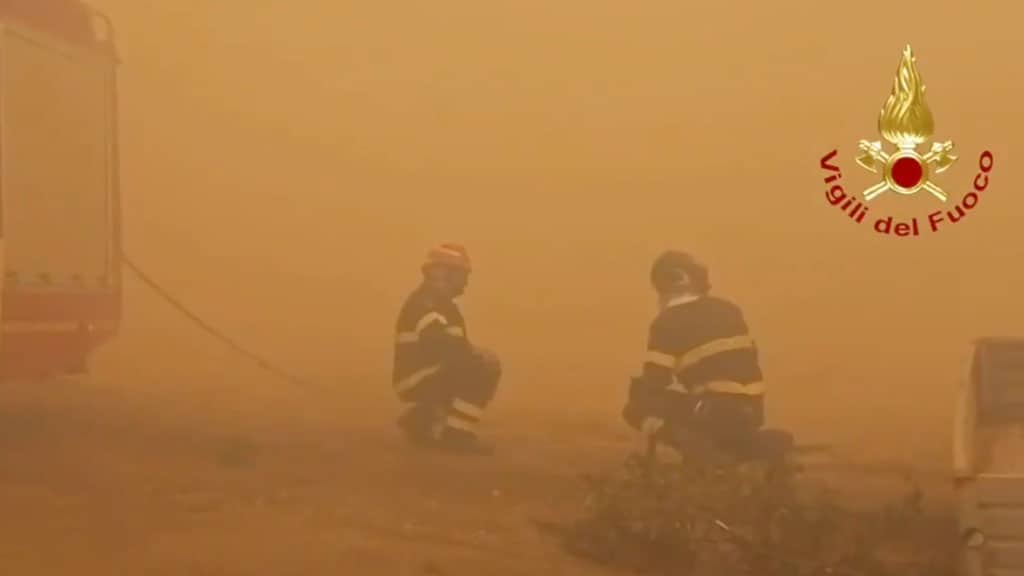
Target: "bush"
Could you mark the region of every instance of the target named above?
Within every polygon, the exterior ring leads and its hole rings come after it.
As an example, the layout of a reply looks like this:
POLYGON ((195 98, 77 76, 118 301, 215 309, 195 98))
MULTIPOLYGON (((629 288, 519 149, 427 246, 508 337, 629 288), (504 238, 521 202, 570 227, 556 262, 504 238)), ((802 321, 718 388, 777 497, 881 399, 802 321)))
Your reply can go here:
POLYGON ((658 462, 648 457, 632 456, 617 475, 587 478, 588 495, 583 518, 561 531, 569 551, 607 565, 646 574, 682 576, 821 576, 951 576, 955 573, 956 529, 952 519, 931 517, 923 509, 921 492, 916 489, 898 503, 875 510, 855 510, 842 507, 833 493, 812 490, 801 479, 800 468, 789 458, 743 463, 732 462, 706 448, 687 450, 688 457, 677 463, 658 462))

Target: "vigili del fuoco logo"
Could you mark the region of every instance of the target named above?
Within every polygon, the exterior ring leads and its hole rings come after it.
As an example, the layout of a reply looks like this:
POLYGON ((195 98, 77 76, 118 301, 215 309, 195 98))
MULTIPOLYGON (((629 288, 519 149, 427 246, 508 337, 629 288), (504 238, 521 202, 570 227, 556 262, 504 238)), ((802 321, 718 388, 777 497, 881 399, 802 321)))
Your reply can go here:
POLYGON ((820 165, 825 172, 826 198, 830 205, 838 208, 857 224, 870 222, 874 232, 901 237, 921 236, 922 231, 934 232, 959 222, 978 205, 980 196, 987 188, 993 165, 993 154, 987 149, 980 154, 971 190, 953 202, 936 177, 943 174, 957 163, 953 141, 934 141, 923 155, 917 149, 934 135, 934 120, 925 98, 925 87, 916 68, 914 55, 909 45, 904 49, 897 71, 892 91, 881 110, 877 126, 879 133, 894 149, 878 141, 860 140, 857 161, 862 168, 880 176, 879 181, 857 195, 846 191, 842 183, 843 173, 837 161, 838 149, 834 149, 821 158, 820 165), (873 199, 885 195, 918 196, 913 201, 923 203, 926 199, 932 203, 927 213, 906 217, 874 213, 873 199))

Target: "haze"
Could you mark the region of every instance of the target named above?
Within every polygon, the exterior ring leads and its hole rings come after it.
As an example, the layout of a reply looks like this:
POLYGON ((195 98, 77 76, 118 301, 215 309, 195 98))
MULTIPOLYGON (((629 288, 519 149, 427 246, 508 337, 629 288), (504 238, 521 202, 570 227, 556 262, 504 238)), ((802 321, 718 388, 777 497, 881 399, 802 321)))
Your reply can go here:
POLYGON ((629 376, 638 368, 654 301, 646 277, 651 259, 667 246, 691 250, 710 265, 715 291, 742 304, 761 347, 770 385, 770 419, 802 435, 862 446, 872 453, 947 459, 953 394, 974 336, 1023 333, 1020 210, 1024 208, 1013 150, 1022 128, 1020 83, 1014 76, 1024 44, 1017 29, 1023 11, 1005 2, 929 2, 926 8, 908 3, 515 1, 375 2, 192 0, 94 0, 114 20, 120 40, 125 234, 127 251, 196 311, 269 357, 317 383, 304 388, 275 380, 202 335, 130 277, 121 337, 98 355, 95 372, 112 386, 160 398, 191 401, 244 418, 271 416, 294 423, 357 417, 389 427, 395 407, 388 384, 394 314, 418 278, 418 264, 431 243, 456 240, 467 245, 477 267, 465 303, 472 338, 500 352, 507 372, 492 418, 508 422, 529 411, 554 415, 592 415, 615 427, 629 376), (962 223, 915 239, 881 238, 826 204, 819 159, 835 147, 851 192, 875 182, 854 163, 858 139, 874 139, 877 113, 889 92, 901 49, 912 44, 936 123, 936 139, 953 139, 961 160, 938 180, 956 198, 968 190, 982 149, 993 150, 996 168, 978 206, 962 223))

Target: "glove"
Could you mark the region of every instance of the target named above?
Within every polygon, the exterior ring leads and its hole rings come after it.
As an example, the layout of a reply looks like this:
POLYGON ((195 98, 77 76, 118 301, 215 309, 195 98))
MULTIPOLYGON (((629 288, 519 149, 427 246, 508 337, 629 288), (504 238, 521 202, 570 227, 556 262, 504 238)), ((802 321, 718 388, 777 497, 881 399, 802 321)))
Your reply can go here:
POLYGON ((628 391, 626 405, 622 412, 623 418, 632 428, 641 429, 643 416, 648 412, 646 404, 646 394, 644 394, 644 386, 642 378, 638 378, 634 377, 631 381, 628 391))
POLYGON ((621 415, 624 421, 631 427, 639 430, 642 426, 642 414, 639 410, 636 404, 631 401, 626 404, 626 405, 622 411, 621 415))
POLYGON ((649 437, 659 432, 665 423, 663 419, 650 415, 657 413, 657 406, 653 405, 653 400, 649 384, 641 377, 634 377, 631 382, 628 403, 623 412, 624 419, 633 427, 637 429, 644 435, 649 437))

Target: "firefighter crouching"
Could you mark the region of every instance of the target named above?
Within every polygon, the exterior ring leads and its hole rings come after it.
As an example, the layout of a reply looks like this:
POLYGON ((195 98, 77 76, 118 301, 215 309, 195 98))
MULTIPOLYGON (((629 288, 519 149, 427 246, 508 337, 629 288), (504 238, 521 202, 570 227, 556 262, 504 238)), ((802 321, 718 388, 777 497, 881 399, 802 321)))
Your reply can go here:
POLYGON ((709 294, 711 288, 706 268, 685 253, 669 250, 656 260, 651 271, 651 282, 658 296, 660 311, 650 327, 646 359, 641 377, 634 378, 623 417, 633 427, 659 442, 677 448, 683 433, 695 434, 723 452, 741 459, 754 457, 756 449, 756 437, 763 424, 763 402, 764 386, 756 346, 750 335, 741 310, 733 303, 709 294))
POLYGON ((398 422, 406 437, 415 443, 463 452, 483 454, 492 452, 491 448, 480 442, 475 430, 485 409, 494 397, 501 374, 500 361, 491 353, 475 347, 469 342, 464 319, 455 301, 465 290, 471 270, 468 254, 461 245, 444 244, 431 250, 422 268, 423 282, 405 301, 397 321, 393 373, 393 386, 401 401, 409 405, 398 422))

